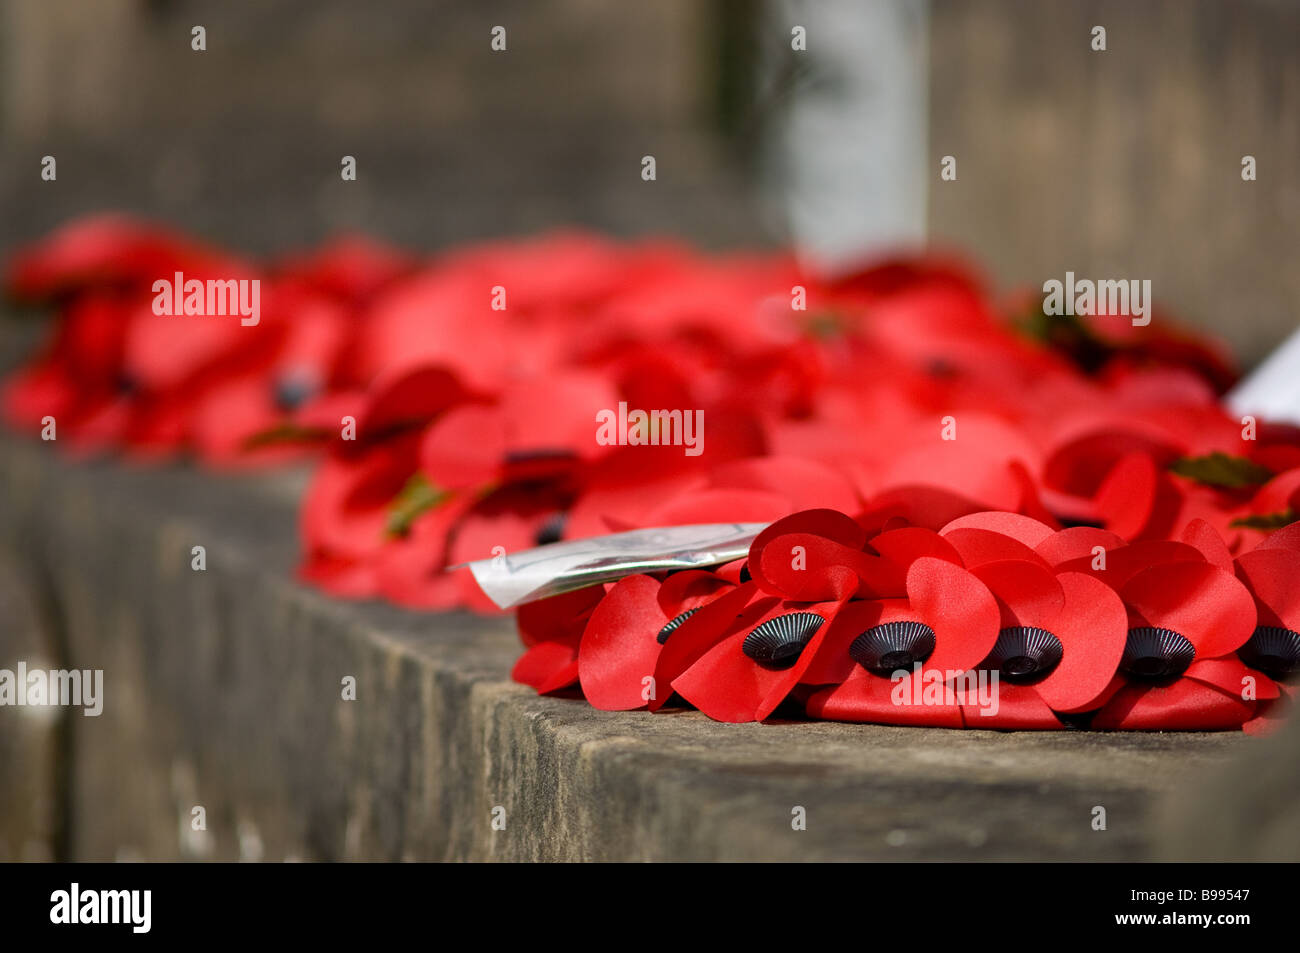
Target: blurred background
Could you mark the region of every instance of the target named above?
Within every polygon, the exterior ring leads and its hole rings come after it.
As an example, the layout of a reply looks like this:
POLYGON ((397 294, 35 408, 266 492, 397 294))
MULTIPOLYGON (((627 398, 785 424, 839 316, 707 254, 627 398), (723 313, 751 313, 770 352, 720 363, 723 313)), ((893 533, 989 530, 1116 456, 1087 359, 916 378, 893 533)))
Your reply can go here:
POLYGON ((1248 365, 1295 327, 1300 271, 1294 264, 1300 216, 1300 5, 1290 0, 1063 0, 1049 4, 1028 0, 658 0, 648 5, 578 0, 488 0, 472 4, 419 0, 280 0, 259 4, 184 0, 7 0, 0 9, 0 251, 37 236, 72 217, 108 207, 134 211, 255 252, 306 245, 342 230, 362 230, 418 249, 575 223, 621 234, 670 233, 714 248, 789 243, 830 270, 880 248, 929 242, 959 247, 1005 285, 1064 276, 1151 278, 1155 296, 1185 319, 1224 335, 1248 365), (345 183, 338 173, 343 155, 357 158, 357 180, 345 183), (41 181, 41 160, 57 158, 57 181, 41 181), (506 27, 506 51, 491 49, 492 28, 506 27), (190 48, 195 25, 206 29, 206 52, 190 48), (944 156, 956 159, 956 180, 939 178, 944 156), (656 181, 641 179, 645 155, 656 157, 656 181), (1256 160, 1257 180, 1241 179, 1245 155, 1256 160), (1105 27, 1105 51, 1093 50, 1095 26, 1105 27))

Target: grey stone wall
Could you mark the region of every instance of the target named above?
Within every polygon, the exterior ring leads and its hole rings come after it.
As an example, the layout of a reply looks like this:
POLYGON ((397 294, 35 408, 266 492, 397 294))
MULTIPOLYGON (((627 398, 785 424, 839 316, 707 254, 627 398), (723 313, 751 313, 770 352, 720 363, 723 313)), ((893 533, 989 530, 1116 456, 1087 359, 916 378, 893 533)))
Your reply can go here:
POLYGON ((724 153, 712 123, 715 62, 710 43, 713 5, 674 0, 634 5, 572 0, 482 2, 284 0, 271 4, 233 4, 200 0, 13 0, 0 10, 0 203, 0 246, 33 237, 69 217, 106 206, 131 209, 246 248, 269 251, 317 240, 339 229, 359 228, 420 248, 573 223, 619 232, 671 232, 716 245, 753 241, 760 235, 736 161, 724 153), (50 153, 59 160, 58 182, 40 182, 40 158, 50 153), (358 181, 343 183, 338 172, 343 154, 358 158, 358 181), (640 181, 641 156, 657 157, 658 179, 651 185, 640 181), (207 52, 190 49, 194 24, 207 29, 207 52), (506 25, 507 51, 490 49, 491 29, 506 25))
POLYGON ((1300 272, 1294 261, 1300 237, 1300 5, 1281 0, 1150 0, 1067 0, 1045 3, 1028 0, 933 0, 931 57, 931 149, 936 178, 930 205, 931 237, 965 246, 1004 280, 1035 285, 1072 269, 1078 276, 1150 278, 1154 295, 1182 317, 1225 337, 1249 365, 1300 324, 1300 272), (937 182, 939 159, 946 154, 958 158, 958 181, 937 182), (1257 158, 1257 181, 1243 182, 1241 160, 1247 153, 1257 158), (1098 24, 1107 28, 1107 51, 1091 50, 1091 29, 1098 24))

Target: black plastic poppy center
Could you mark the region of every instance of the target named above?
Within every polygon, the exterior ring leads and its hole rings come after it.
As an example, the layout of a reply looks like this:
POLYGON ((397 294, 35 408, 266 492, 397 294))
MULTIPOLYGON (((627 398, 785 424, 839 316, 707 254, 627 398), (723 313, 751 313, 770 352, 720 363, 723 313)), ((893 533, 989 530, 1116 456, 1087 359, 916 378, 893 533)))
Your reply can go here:
POLYGON ((300 372, 292 372, 281 375, 274 382, 274 400, 277 407, 285 411, 292 411, 302 406, 320 390, 313 374, 300 372))
POLYGON ((1014 626, 1002 629, 999 633, 993 649, 983 667, 997 670, 1003 678, 1014 683, 1028 682, 1046 675, 1058 665, 1063 655, 1063 646, 1058 637, 1048 630, 1030 626, 1014 626))
POLYGON ((535 543, 539 546, 546 545, 558 542, 562 539, 568 513, 558 511, 551 514, 538 528, 535 535, 535 543))
POLYGON ((697 606, 686 610, 676 616, 662 627, 657 636, 657 640, 659 644, 665 644, 670 636, 683 624, 702 607, 697 606))
POLYGON ((1258 626, 1250 639, 1238 652, 1239 657, 1249 666, 1259 670, 1276 679, 1286 679, 1300 671, 1300 633, 1283 627, 1271 626, 1258 626))
POLYGON ((852 659, 874 674, 888 676, 896 671, 911 669, 915 663, 924 661, 933 653, 936 643, 934 630, 927 625, 914 621, 896 621, 875 626, 861 633, 850 645, 849 654, 852 659))
POLYGON ((742 650, 746 656, 768 668, 787 668, 793 665, 806 645, 825 621, 821 615, 809 612, 794 612, 772 618, 757 626, 743 641, 742 650))
POLYGON ((1160 627, 1137 627, 1129 630, 1119 669, 1133 677, 1155 680, 1174 677, 1183 673, 1195 658, 1195 648, 1189 640, 1175 631, 1160 627))

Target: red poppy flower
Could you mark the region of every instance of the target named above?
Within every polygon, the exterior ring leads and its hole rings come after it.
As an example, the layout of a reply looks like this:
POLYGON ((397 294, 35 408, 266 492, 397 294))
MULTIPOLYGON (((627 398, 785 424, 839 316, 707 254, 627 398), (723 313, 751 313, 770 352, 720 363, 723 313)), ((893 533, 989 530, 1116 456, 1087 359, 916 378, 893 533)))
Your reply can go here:
MULTIPOLYGON (((705 412, 709 443, 706 455, 687 456, 679 446, 620 446, 585 464, 577 475, 578 495, 566 519, 565 538, 576 538, 676 522, 751 521, 738 514, 752 503, 766 508, 755 521, 774 519, 800 508, 786 493, 791 481, 780 476, 786 469, 777 461, 766 476, 758 477, 742 469, 735 479, 742 485, 733 486, 724 465, 737 460, 751 459, 765 450, 759 423, 737 411, 705 412), (735 491, 724 508, 708 510, 703 520, 695 516, 720 498, 713 490, 735 491)), ((825 475, 798 489, 801 495, 828 489, 825 475)), ((842 480, 832 493, 846 488, 842 480)), ((755 464, 761 469, 768 469, 761 459, 755 464)))
POLYGON ((80 294, 67 303, 39 355, 4 381, 0 403, 6 422, 22 431, 39 432, 47 415, 57 419, 59 437, 74 445, 96 446, 117 436, 117 428, 105 428, 103 421, 128 399, 131 388, 122 368, 126 329, 130 307, 118 296, 97 291, 80 294))
POLYGON ((979 668, 999 675, 997 711, 982 711, 975 720, 981 727, 1060 728, 1057 715, 1089 710, 1110 684, 1122 654, 1126 630, 1124 607, 1111 587, 1083 573, 1057 570, 1041 553, 1064 548, 1050 527, 1016 513, 985 513, 964 517, 944 528, 941 535, 958 550, 967 568, 990 588, 1001 612, 997 641, 979 668))
POLYGON ((1294 533, 1277 533, 1275 538, 1236 559, 1236 574, 1253 596, 1257 612, 1256 627, 1250 638, 1237 652, 1244 663, 1273 681, 1278 691, 1277 697, 1270 699, 1268 690, 1260 691, 1257 685, 1249 685, 1259 702, 1255 717, 1243 727, 1250 733, 1263 733, 1273 730, 1292 709, 1300 667, 1300 588, 1296 584, 1300 576, 1300 547, 1294 544, 1294 533))
POLYGON ((204 246, 178 233, 122 215, 106 214, 80 218, 14 254, 9 263, 5 283, 10 294, 21 300, 47 300, 83 289, 148 289, 157 278, 171 277, 174 272, 194 273, 232 262, 226 254, 204 246))
POLYGON ((988 655, 998 635, 999 609, 987 587, 974 575, 948 560, 923 555, 912 563, 906 574, 906 599, 852 601, 838 614, 817 654, 802 675, 805 684, 829 686, 813 691, 805 705, 810 716, 839 720, 954 727, 962 727, 962 708, 949 686, 988 655))
POLYGON ((1249 669, 1234 655, 1256 631, 1256 606, 1249 590, 1233 574, 1207 562, 1172 561, 1153 565, 1134 573, 1119 589, 1128 611, 1128 633, 1119 677, 1108 690, 1109 698, 1092 720, 1093 728, 1137 730, 1211 730, 1239 727, 1254 714, 1254 703, 1242 697, 1246 678, 1258 686, 1258 697, 1276 697, 1276 690, 1269 678, 1249 669))
POLYGON ((567 474, 583 461, 600 455, 605 449, 597 443, 595 422, 600 411, 618 406, 618 395, 602 375, 568 372, 541 379, 514 382, 503 387, 495 402, 467 404, 447 413, 429 429, 421 445, 421 469, 433 484, 446 488, 469 489, 496 483, 543 479, 567 474))
POLYGON ((593 706, 606 710, 624 710, 644 707, 658 700, 658 687, 653 679, 659 655, 675 632, 700 609, 736 586, 710 571, 682 571, 661 580, 645 575, 628 576, 612 586, 593 612, 582 635, 579 650, 579 672, 583 694, 593 706))
POLYGON ((461 607, 484 613, 496 613, 501 610, 481 591, 467 567, 451 571, 449 567, 522 551, 559 539, 564 510, 572 496, 559 486, 504 485, 486 494, 434 491, 435 501, 401 533, 391 533, 375 559, 375 576, 379 593, 397 604, 419 609, 447 609, 461 607))
POLYGON ((407 252, 363 235, 348 235, 335 238, 325 244, 298 254, 287 256, 274 264, 271 270, 282 281, 298 282, 348 305, 360 306, 415 269, 417 261, 407 252))
POLYGON ((511 676, 515 681, 529 685, 542 694, 560 691, 576 683, 579 675, 578 646, 587 621, 606 592, 602 586, 585 588, 521 606, 517 614, 518 629, 526 650, 513 668, 511 676))
MULTIPOLYGON (((941 540, 930 548, 914 537, 901 538, 895 533, 881 545, 902 558, 902 564, 863 549, 865 533, 857 523, 831 510, 811 510, 792 515, 768 527, 752 544, 747 563, 756 589, 751 597, 738 592, 747 602, 741 612, 720 610, 710 626, 704 610, 683 625, 657 657, 656 682, 668 681, 679 695, 719 721, 763 720, 802 683, 812 685, 848 679, 853 662, 849 643, 861 648, 868 629, 879 639, 902 638, 892 623, 902 620, 880 615, 897 608, 896 604, 853 600, 855 594, 887 595, 907 593, 915 611, 934 619, 941 636, 936 647, 933 629, 927 649, 911 646, 918 661, 927 658, 944 667, 963 667, 982 657, 991 643, 994 603, 982 585, 950 561, 920 554, 931 549, 944 550, 941 540), (979 625, 981 609, 989 626, 979 625), (862 624, 875 612, 871 626, 862 624)), ((900 643, 891 657, 897 662, 906 646, 900 643)))
POLYGON ((318 468, 302 502, 299 529, 304 555, 299 575, 341 596, 370 597, 377 591, 375 558, 385 545, 394 501, 415 471, 419 433, 408 431, 349 455, 331 454, 318 468))

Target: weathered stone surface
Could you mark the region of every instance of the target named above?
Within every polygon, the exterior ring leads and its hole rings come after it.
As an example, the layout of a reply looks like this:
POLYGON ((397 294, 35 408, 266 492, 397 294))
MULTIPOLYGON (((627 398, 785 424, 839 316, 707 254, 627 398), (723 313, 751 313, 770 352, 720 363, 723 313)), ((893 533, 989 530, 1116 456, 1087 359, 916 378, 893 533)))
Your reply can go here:
MULTIPOLYGON (((66 723, 59 710, 54 708, 0 708, 0 765, 4 766, 0 782, 0 860, 50 860, 67 844, 60 822, 65 814, 63 796, 68 789, 67 778, 59 774, 65 765, 66 723)), ((25 660, 29 666, 47 668, 58 663, 59 653, 51 641, 34 598, 35 584, 8 553, 0 546, 0 668, 15 672, 19 660, 25 660)))
MULTIPOLYGON (((220 479, 182 469, 62 463, 51 448, 6 439, 0 446, 0 545, 47 585, 72 665, 105 669, 105 710, 99 718, 72 717, 68 748, 68 855, 75 858, 448 859, 492 860, 1137 859, 1154 855, 1162 797, 1180 797, 1198 771, 1222 770, 1233 754, 1260 743, 1235 734, 991 733, 806 723, 728 726, 689 711, 665 715, 601 713, 577 699, 541 698, 507 679, 518 645, 507 619, 425 614, 333 601, 291 581, 296 548, 292 494, 302 475, 220 479), (207 547, 207 572, 190 570, 192 545, 207 547), (357 679, 357 701, 341 700, 341 679, 357 679), (1093 807, 1107 808, 1107 831, 1091 829, 1093 807), (190 829, 193 807, 205 808, 207 832, 190 829), (807 810, 807 831, 791 830, 794 807, 807 810), (490 824, 497 805, 505 809, 505 831, 490 824)), ((12 627, 5 626, 3 655, 14 655, 12 627)), ((14 724, 14 712, 0 710, 0 730, 14 724)))
POLYGON ((930 138, 934 176, 944 155, 957 157, 958 180, 936 183, 930 194, 929 226, 934 239, 970 249, 1003 282, 1022 282, 1033 288, 1072 269, 1079 277, 1151 279, 1153 297, 1184 319, 1225 338, 1247 364, 1257 361, 1295 328, 1294 304, 1300 296, 1300 272, 1294 266, 1300 192, 1293 161, 1300 141, 1300 60, 1295 55, 1300 6, 1276 0, 1154 0, 1142 3, 1102 0, 1038 3, 1021 0, 935 0, 931 8, 930 138), (1242 159, 1248 154, 1257 160, 1257 180, 1242 181, 1242 159), (1106 51, 1091 49, 1095 25, 1107 29, 1106 51))
POLYGON ((1175 796, 1169 797, 1168 810, 1159 813, 1159 859, 1171 861, 1246 861, 1295 862, 1300 860, 1300 722, 1293 718, 1277 736, 1262 743, 1251 745, 1242 757, 1216 770, 1198 770, 1175 796))

